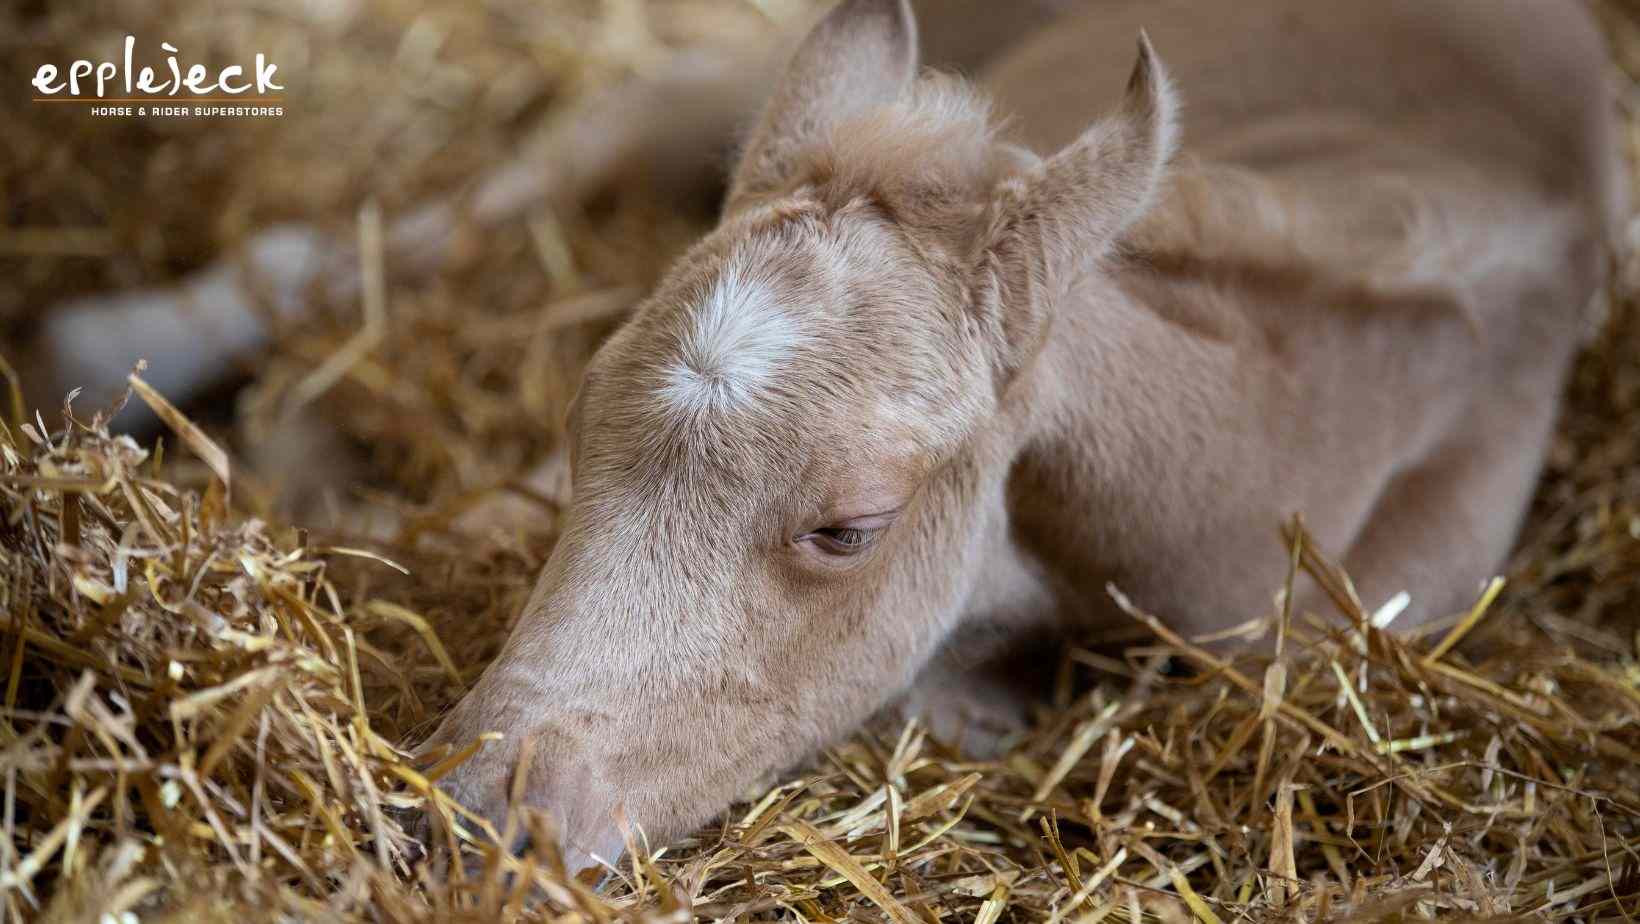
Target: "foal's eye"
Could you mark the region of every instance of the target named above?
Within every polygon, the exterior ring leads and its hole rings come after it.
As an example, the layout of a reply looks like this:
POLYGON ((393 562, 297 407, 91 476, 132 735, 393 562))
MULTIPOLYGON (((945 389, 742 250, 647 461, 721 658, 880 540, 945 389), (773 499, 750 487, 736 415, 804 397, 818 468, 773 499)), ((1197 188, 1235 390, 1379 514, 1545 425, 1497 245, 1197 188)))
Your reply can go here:
POLYGON ((846 528, 829 528, 816 531, 815 536, 822 548, 833 554, 845 555, 856 554, 870 545, 876 532, 862 529, 845 527, 846 528))
POLYGON ((869 548, 875 542, 881 528, 850 525, 822 528, 798 537, 797 542, 810 544, 819 550, 829 555, 843 557, 859 554, 869 548))
POLYGON ((793 540, 794 544, 809 546, 824 554, 836 557, 846 557, 860 554, 873 546, 881 534, 899 515, 898 508, 878 513, 833 521, 831 525, 799 535, 793 540))

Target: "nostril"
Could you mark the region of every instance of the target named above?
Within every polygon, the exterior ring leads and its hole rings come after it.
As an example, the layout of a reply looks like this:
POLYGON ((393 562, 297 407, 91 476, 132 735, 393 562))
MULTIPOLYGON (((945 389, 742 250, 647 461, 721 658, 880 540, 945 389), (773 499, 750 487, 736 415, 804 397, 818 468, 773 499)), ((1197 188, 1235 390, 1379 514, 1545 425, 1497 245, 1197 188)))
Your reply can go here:
POLYGON ((425 860, 430 855, 431 823, 426 813, 417 807, 390 807, 384 810, 406 836, 401 845, 407 863, 414 866, 425 860))
POLYGON ((439 845, 447 843, 443 823, 435 817, 435 810, 429 807, 430 799, 422 804, 388 809, 392 816, 406 836, 403 846, 407 861, 413 865, 428 862, 438 854, 439 845))

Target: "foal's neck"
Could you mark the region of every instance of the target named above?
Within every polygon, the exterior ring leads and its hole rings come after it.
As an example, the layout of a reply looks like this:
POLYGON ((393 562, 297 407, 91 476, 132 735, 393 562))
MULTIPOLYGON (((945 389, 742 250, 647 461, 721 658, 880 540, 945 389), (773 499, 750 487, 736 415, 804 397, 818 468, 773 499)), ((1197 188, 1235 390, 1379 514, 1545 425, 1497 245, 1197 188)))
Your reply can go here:
MULTIPOLYGON (((1022 400, 1028 424, 1009 484, 1010 517, 1017 540, 1063 583, 1066 615, 1079 621, 1108 618, 1106 581, 1160 602, 1167 588, 1143 587, 1140 576, 1154 580, 1163 559, 1204 558, 1203 543, 1239 508, 1235 497, 1266 477, 1279 478, 1285 463, 1272 448, 1267 422, 1287 413, 1285 392, 1258 355, 1264 347, 1244 306, 1227 293, 1207 289, 1142 260, 1119 258, 1072 289, 1058 308, 1052 330, 1022 400)), ((1192 581, 1214 580, 1214 576, 1196 574, 1192 581)))
POLYGON ((1325 311, 1294 311, 1293 305, 1332 301, 1366 304, 1382 266, 1399 264, 1405 242, 1389 222, 1349 224, 1346 234, 1328 224, 1329 202, 1303 186, 1224 167, 1197 165, 1176 172, 1167 195, 1108 257, 1071 288, 1054 311, 1054 326, 1033 376, 1024 464, 1055 476, 1069 516, 1097 511, 1107 522, 1113 544, 1163 528, 1166 515, 1201 506, 1221 506, 1219 494, 1245 484, 1256 471, 1272 476, 1287 460, 1271 425, 1301 412, 1305 396, 1293 392, 1294 358, 1280 359, 1284 341, 1306 341, 1304 365, 1349 359, 1318 357, 1336 337, 1314 336, 1336 320, 1325 311))
POLYGON ((1037 390, 1029 452, 1051 455, 1079 477, 1065 487, 1100 502, 1099 509, 1115 516, 1168 510, 1187 500, 1193 486, 1226 466, 1225 453, 1237 447, 1226 439, 1226 428, 1253 411, 1243 357, 1250 335, 1248 320, 1224 297, 1189 298, 1189 287, 1153 275, 1151 269, 1134 267, 1092 277, 1073 291, 1060 310, 1037 370, 1037 390))

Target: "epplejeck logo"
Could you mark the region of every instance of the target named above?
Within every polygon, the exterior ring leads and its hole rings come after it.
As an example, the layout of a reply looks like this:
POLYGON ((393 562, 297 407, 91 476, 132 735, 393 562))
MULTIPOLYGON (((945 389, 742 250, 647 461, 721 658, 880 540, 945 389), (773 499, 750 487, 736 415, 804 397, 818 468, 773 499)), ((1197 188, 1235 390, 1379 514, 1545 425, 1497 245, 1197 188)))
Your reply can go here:
POLYGON ((178 60, 180 49, 166 41, 158 43, 165 57, 162 67, 138 66, 135 60, 137 40, 129 34, 124 39, 122 61, 76 60, 62 68, 53 63, 40 64, 31 83, 37 94, 33 101, 89 104, 91 113, 101 116, 198 117, 283 116, 283 98, 277 94, 285 88, 279 81, 278 66, 258 51, 249 65, 232 64, 215 70, 197 63, 186 66, 178 60))

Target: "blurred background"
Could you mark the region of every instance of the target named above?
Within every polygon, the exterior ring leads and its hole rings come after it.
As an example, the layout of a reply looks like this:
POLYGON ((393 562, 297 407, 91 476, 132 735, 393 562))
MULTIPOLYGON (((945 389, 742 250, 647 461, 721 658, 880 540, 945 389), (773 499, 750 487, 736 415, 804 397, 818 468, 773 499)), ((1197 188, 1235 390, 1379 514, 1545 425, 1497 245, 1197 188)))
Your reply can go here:
MULTIPOLYGON (((0 96, 0 204, 0 339, 26 373, 29 403, 52 411, 63 397, 53 386, 91 386, 77 405, 85 415, 111 400, 109 382, 88 382, 84 370, 41 370, 40 329, 70 303, 109 342, 134 336, 106 296, 176 287, 253 254, 261 231, 295 225, 338 252, 358 242, 361 211, 378 211, 391 237, 407 217, 477 194, 499 172, 558 176, 562 147, 530 153, 576 103, 634 78, 655 78, 681 50, 766 45, 803 6, 793 0, 574 0, 221 2, 102 0, 87 3, 19 2, 0 10, 0 80, 15 90, 0 96), (265 53, 284 84, 281 117, 199 118, 96 116, 88 104, 31 102, 29 84, 40 63, 118 60, 127 34, 137 37, 139 63, 162 64, 161 40, 212 71, 265 53)), ((614 287, 648 285, 675 251, 710 221, 711 202, 679 202, 640 170, 598 176, 544 202, 502 193, 504 220, 477 226, 465 215, 434 216, 442 240, 436 272, 414 270, 390 248, 385 267, 389 308, 377 343, 321 384, 311 378, 363 325, 358 286, 299 285, 302 310, 281 315, 265 287, 248 286, 272 343, 237 357, 213 390, 171 395, 267 476, 243 499, 271 510, 283 497, 304 515, 317 515, 311 484, 289 485, 290 453, 256 464, 258 435, 298 416, 337 431, 365 482, 420 500, 487 485, 522 470, 551 444, 580 363, 607 323, 568 323, 537 337, 544 312, 614 287)), ((225 341, 210 306, 195 306, 187 353, 153 359, 149 375, 160 383, 225 341)), ((152 428, 152 417, 128 411, 121 423, 152 428)))

